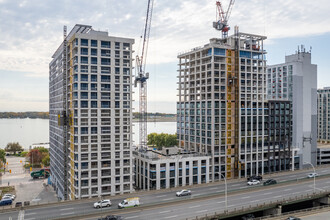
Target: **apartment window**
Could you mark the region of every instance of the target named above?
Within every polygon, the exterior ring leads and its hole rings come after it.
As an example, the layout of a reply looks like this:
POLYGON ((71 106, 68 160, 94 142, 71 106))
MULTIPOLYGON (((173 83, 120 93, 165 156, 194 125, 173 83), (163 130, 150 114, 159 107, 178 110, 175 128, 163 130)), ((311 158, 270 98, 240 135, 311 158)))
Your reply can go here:
POLYGON ((110 59, 106 58, 101 58, 101 65, 110 65, 111 64, 110 59))
POLYGON ((81 81, 88 81, 88 75, 86 74, 81 74, 81 81))
POLYGON ((80 66, 81 72, 88 72, 88 66, 86 65, 82 65, 80 66))
POLYGON ((91 90, 95 90, 96 92, 97 88, 97 84, 92 83, 91 86, 91 90))
POLYGON ((88 108, 88 101, 81 101, 81 108, 88 108))
POLYGON ((97 47, 97 40, 91 40, 91 47, 97 47))
POLYGON ((97 82, 97 75, 91 75, 91 82, 97 82))
POLYGON ((110 76, 106 75, 107 76, 102 75, 101 78, 101 82, 110 82, 110 76))
POLYGON ((91 57, 91 64, 97 64, 97 57, 91 57))
POLYGON ((101 56, 103 56, 110 57, 111 53, 111 51, 109 50, 102 49, 101 52, 101 56))
POLYGON ((88 57, 81 56, 81 63, 84 64, 88 64, 88 57))
MULTIPOLYGON (((92 47, 91 52, 92 57, 93 56, 97 56, 97 49, 93 49, 92 47)), ((83 48, 82 47, 82 49, 83 49, 83 48)))
POLYGON ((88 83, 82 83, 80 84, 81 90, 88 90, 88 83))
POLYGON ((104 48, 110 48, 111 47, 111 43, 108 41, 101 41, 101 47, 104 48))
POLYGON ((81 99, 88 99, 88 92, 81 92, 81 99))
POLYGON ((81 39, 81 46, 88 46, 88 39, 81 39))
POLYGON ((81 48, 81 55, 88 55, 88 48, 81 48))
POLYGON ((81 134, 88 134, 88 127, 81 127, 81 134))
POLYGON ((91 92, 91 99, 97 99, 97 92, 91 92))
POLYGON ((97 66, 91 66, 91 73, 97 73, 97 66))
POLYGON ((111 70, 110 67, 101 67, 101 73, 104 74, 110 74, 111 70))
POLYGON ((110 101, 101 101, 101 108, 110 108, 110 101))

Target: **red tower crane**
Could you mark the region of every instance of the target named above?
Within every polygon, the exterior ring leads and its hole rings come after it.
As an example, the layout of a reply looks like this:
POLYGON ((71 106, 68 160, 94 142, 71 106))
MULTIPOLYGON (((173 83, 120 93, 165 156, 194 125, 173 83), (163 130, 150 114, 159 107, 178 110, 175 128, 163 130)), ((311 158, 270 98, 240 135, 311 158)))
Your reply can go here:
POLYGON ((222 31, 222 37, 223 39, 228 37, 228 32, 230 29, 228 22, 235 0, 230 0, 230 2, 227 11, 225 11, 224 12, 222 3, 220 1, 216 1, 217 11, 216 22, 213 22, 213 27, 217 30, 222 31))

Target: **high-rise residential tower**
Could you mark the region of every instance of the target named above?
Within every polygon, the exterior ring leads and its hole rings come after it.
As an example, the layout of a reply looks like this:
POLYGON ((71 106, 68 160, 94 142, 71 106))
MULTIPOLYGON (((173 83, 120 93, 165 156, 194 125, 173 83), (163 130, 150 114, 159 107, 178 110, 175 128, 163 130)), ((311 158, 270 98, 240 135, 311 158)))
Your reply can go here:
POLYGON ((128 193, 133 191, 132 148, 132 59, 132 46, 135 40, 125 38, 109 36, 107 32, 93 30, 91 26, 85 25, 76 25, 67 36, 65 27, 64 40, 54 54, 50 66, 49 84, 50 102, 50 161, 54 187, 60 199, 72 199, 128 193))
POLYGON ((292 102, 292 146, 297 150, 298 154, 294 160, 299 163, 299 167, 302 167, 304 163, 311 163, 316 166, 317 140, 317 65, 311 63, 311 53, 306 51, 302 46, 296 53, 285 57, 285 63, 268 66, 267 71, 267 95, 268 99, 288 100, 292 102))
MULTIPOLYGON (((262 174, 276 170, 281 170, 280 166, 275 166, 275 160, 279 160, 278 152, 284 152, 282 170, 290 169, 290 143, 283 141, 286 145, 275 151, 276 146, 270 146, 268 120, 269 115, 268 104, 266 97, 266 63, 263 42, 267 37, 252 34, 240 33, 236 26, 234 35, 224 39, 211 39, 210 43, 179 55, 179 72, 178 81, 179 100, 177 104, 177 131, 180 147, 210 155, 210 181, 215 181, 224 177, 229 178, 244 177, 256 174, 262 174)), ((274 104, 277 109, 281 107, 274 104)), ((284 103, 283 109, 287 108, 284 103)), ((288 132, 282 135, 288 135, 288 132)))
POLYGON ((317 104, 318 128, 318 141, 328 143, 330 142, 330 125, 329 127, 330 121, 330 87, 325 87, 322 89, 318 89, 317 92, 317 104))

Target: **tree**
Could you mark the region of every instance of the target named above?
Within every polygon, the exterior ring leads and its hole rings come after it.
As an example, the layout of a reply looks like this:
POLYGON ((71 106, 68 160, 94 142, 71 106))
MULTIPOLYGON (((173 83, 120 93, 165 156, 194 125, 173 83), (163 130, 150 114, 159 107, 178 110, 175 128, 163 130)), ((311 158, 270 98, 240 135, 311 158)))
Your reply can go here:
POLYGON ((163 133, 159 134, 155 133, 152 133, 148 135, 148 145, 153 145, 151 146, 155 147, 160 150, 163 148, 161 147, 170 147, 177 146, 178 142, 177 139, 177 135, 175 134, 171 134, 163 133))
POLYGON ((6 155, 5 150, 1 149, 0 150, 0 160, 4 163, 6 163, 6 156, 5 158, 6 155))
POLYGON ((49 153, 49 150, 47 148, 43 147, 37 147, 33 149, 38 149, 40 153, 49 153))
POLYGON ((33 164, 38 164, 38 166, 41 162, 43 158, 42 159, 42 154, 40 153, 38 149, 33 149, 29 151, 28 156, 30 163, 33 167, 33 164))
POLYGON ((24 151, 23 147, 17 142, 11 142, 13 143, 8 143, 6 147, 5 146, 5 151, 8 152, 14 152, 12 153, 16 154, 16 152, 20 152, 24 151))
POLYGON ((48 154, 47 156, 42 159, 42 164, 45 166, 49 166, 50 164, 50 158, 48 154))

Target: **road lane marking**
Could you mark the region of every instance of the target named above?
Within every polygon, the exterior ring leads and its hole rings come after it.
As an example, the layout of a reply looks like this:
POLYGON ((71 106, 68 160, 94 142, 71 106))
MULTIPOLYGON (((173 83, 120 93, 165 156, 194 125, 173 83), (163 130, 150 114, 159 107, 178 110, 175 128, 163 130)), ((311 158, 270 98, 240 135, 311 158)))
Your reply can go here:
POLYGON ((201 211, 196 211, 195 213, 207 212, 209 210, 199 210, 201 211))
POLYGON ((137 218, 139 216, 129 216, 131 217, 126 217, 125 219, 137 218))
POLYGON ((235 185, 230 185, 233 186, 239 186, 241 184, 233 184, 235 185))
POLYGON ((158 195, 160 196, 155 196, 158 198, 168 196, 166 195, 158 195))
POLYGON ((179 215, 175 215, 173 216, 169 216, 164 218, 164 219, 168 219, 177 217, 179 215))
POLYGON ((163 201, 172 200, 174 199, 172 198, 166 198, 168 199, 163 199, 163 201))
POLYGON ((267 192, 269 193, 265 193, 262 195, 269 195, 273 193, 271 192, 267 192))
POLYGON ((218 190, 220 191, 215 191, 219 193, 221 192, 225 192, 222 190, 218 190))
POLYGON ((25 215, 33 215, 37 213, 35 213, 25 213, 25 215))
POLYGON ((254 201, 250 201, 253 202, 259 202, 261 200, 252 200, 254 201))
POLYGON ((221 203, 224 203, 224 201, 219 201, 221 202, 215 202, 219 204, 221 203))
POLYGON ((210 188, 209 190, 214 190, 218 188, 216 187, 212 187, 214 188, 210 188))
POLYGON ((60 209, 61 211, 72 210, 75 208, 63 208, 65 209, 60 209))
POLYGON ((195 205, 197 206, 188 207, 191 208, 196 208, 202 206, 200 205, 195 205))
POLYGON ((241 186, 243 187, 239 187, 240 189, 247 188, 246 186, 241 186))
POLYGON ((158 212, 161 214, 171 212, 171 210, 167 210, 167 211, 158 212))
POLYGON ((72 212, 68 213, 61 213, 61 215, 71 215, 75 214, 75 212, 72 212))
POLYGON ((286 190, 282 190, 285 191, 289 191, 293 189, 284 189, 286 190))
POLYGON ((277 196, 273 197, 275 198, 279 198, 283 196, 281 195, 277 196))
POLYGON ((198 196, 202 194, 194 194, 194 196, 198 196))
POLYGON ((250 196, 245 196, 247 197, 242 197, 242 199, 246 199, 252 197, 250 196))
POLYGON ((34 220, 36 218, 26 218, 28 219, 24 218, 24 220, 34 220))
POLYGON ((323 171, 319 171, 322 172, 327 172, 327 170, 321 170, 323 171))

